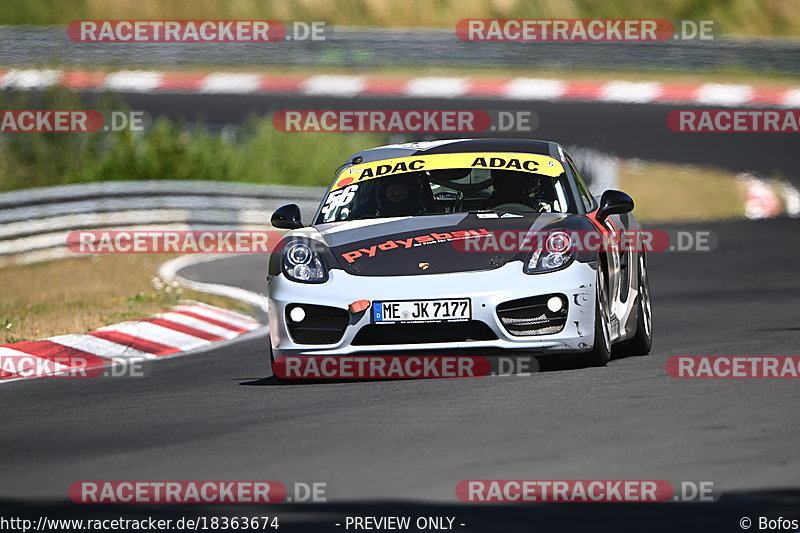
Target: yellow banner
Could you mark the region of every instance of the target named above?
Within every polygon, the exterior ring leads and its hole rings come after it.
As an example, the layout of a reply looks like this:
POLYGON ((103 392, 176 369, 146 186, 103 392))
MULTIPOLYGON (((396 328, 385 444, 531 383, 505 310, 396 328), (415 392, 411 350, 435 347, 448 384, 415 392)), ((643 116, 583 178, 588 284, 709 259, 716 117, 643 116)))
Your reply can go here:
POLYGON ((424 155, 387 159, 354 165, 343 170, 331 190, 336 190, 354 183, 359 183, 367 180, 411 172, 466 168, 504 169, 556 177, 565 172, 562 163, 551 157, 543 155, 520 153, 489 152, 491 153, 457 153, 424 155))

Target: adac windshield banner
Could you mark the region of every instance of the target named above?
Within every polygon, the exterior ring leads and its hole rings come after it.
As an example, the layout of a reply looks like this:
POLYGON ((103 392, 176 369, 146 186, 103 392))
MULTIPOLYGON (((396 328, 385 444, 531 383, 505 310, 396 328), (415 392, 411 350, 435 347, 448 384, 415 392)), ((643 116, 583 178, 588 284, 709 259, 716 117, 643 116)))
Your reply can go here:
POLYGON ((458 153, 423 155, 387 159, 354 165, 343 170, 331 190, 336 190, 351 184, 382 177, 411 172, 467 168, 501 169, 525 172, 553 177, 557 177, 564 173, 564 168, 558 160, 545 155, 517 153, 490 152, 492 153, 458 153))

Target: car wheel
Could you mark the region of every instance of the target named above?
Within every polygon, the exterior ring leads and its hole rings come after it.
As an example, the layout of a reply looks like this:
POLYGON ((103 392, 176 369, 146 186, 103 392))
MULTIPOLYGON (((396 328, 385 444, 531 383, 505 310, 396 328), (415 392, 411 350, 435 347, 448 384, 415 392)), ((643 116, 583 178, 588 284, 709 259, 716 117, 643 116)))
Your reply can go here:
POLYGON ((594 342, 592 350, 583 357, 583 361, 586 366, 592 366, 597 367, 606 366, 610 358, 611 352, 610 329, 608 319, 605 280, 602 273, 598 273, 596 306, 595 313, 594 342))
POLYGON ((652 344, 652 313, 649 281, 647 273, 646 260, 644 252, 639 255, 639 294, 637 297, 637 318, 635 334, 633 338, 620 344, 617 351, 622 355, 647 355, 650 353, 652 344))

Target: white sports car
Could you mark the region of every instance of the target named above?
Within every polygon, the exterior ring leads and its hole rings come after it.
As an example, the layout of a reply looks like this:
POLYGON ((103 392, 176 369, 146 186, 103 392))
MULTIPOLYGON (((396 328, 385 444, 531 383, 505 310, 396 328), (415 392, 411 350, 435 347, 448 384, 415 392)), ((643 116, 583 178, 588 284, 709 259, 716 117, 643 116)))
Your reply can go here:
POLYGON ((576 354, 588 365, 605 366, 613 351, 647 354, 651 345, 651 311, 645 253, 637 247, 618 247, 618 234, 641 229, 632 212, 633 200, 621 191, 606 190, 599 202, 590 195, 571 158, 556 142, 526 140, 481 139, 440 141, 391 145, 360 151, 339 168, 310 226, 303 225, 297 205, 282 206, 272 216, 272 225, 289 230, 269 260, 269 323, 272 360, 284 356, 408 353, 462 354, 520 352, 533 355, 576 354), (591 235, 601 246, 575 246, 590 240, 591 235))

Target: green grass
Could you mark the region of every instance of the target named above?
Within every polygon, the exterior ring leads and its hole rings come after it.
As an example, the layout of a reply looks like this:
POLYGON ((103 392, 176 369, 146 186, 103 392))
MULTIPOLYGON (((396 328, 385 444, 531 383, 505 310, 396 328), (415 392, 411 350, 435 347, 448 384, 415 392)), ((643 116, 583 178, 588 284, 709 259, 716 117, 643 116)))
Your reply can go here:
POLYGON ((42 0, 1 0, 0 5, 0 24, 66 24, 75 19, 240 19, 323 20, 337 26, 426 27, 453 28, 458 21, 465 18, 629 18, 710 19, 718 21, 725 35, 800 36, 800 4, 795 0, 675 0, 634 2, 626 0, 315 0, 42 0))
MULTIPOLYGON (((189 179, 306 185, 328 185, 336 168, 350 155, 365 148, 385 144, 386 136, 373 134, 301 133, 284 133, 275 129, 270 118, 254 116, 231 133, 217 132, 201 125, 158 119, 144 132, 46 133, 16 133, 0 135, 0 191, 31 187, 111 180, 189 179)), ((54 88, 35 104, 23 96, 12 96, 9 102, 3 102, 0 94, 0 109, 81 109, 77 96, 64 90, 54 88)), ((109 96, 102 109, 123 109, 109 96)))
POLYGON ((699 222, 740 218, 744 216, 744 193, 734 173, 713 168, 667 163, 646 162, 638 160, 630 160, 621 162, 619 174, 619 188, 634 197, 635 207, 634 213, 640 220, 650 223, 679 222, 699 222))
POLYGON ((38 339, 59 334, 88 332, 99 327, 164 311, 182 299, 195 299, 220 307, 245 311, 249 307, 232 299, 201 293, 164 283, 154 276, 160 264, 176 256, 163 254, 109 254, 89 257, 78 257, 36 264, 7 266, 0 268, 0 284, 3 288, 3 296, 0 300, 0 344, 38 339))

